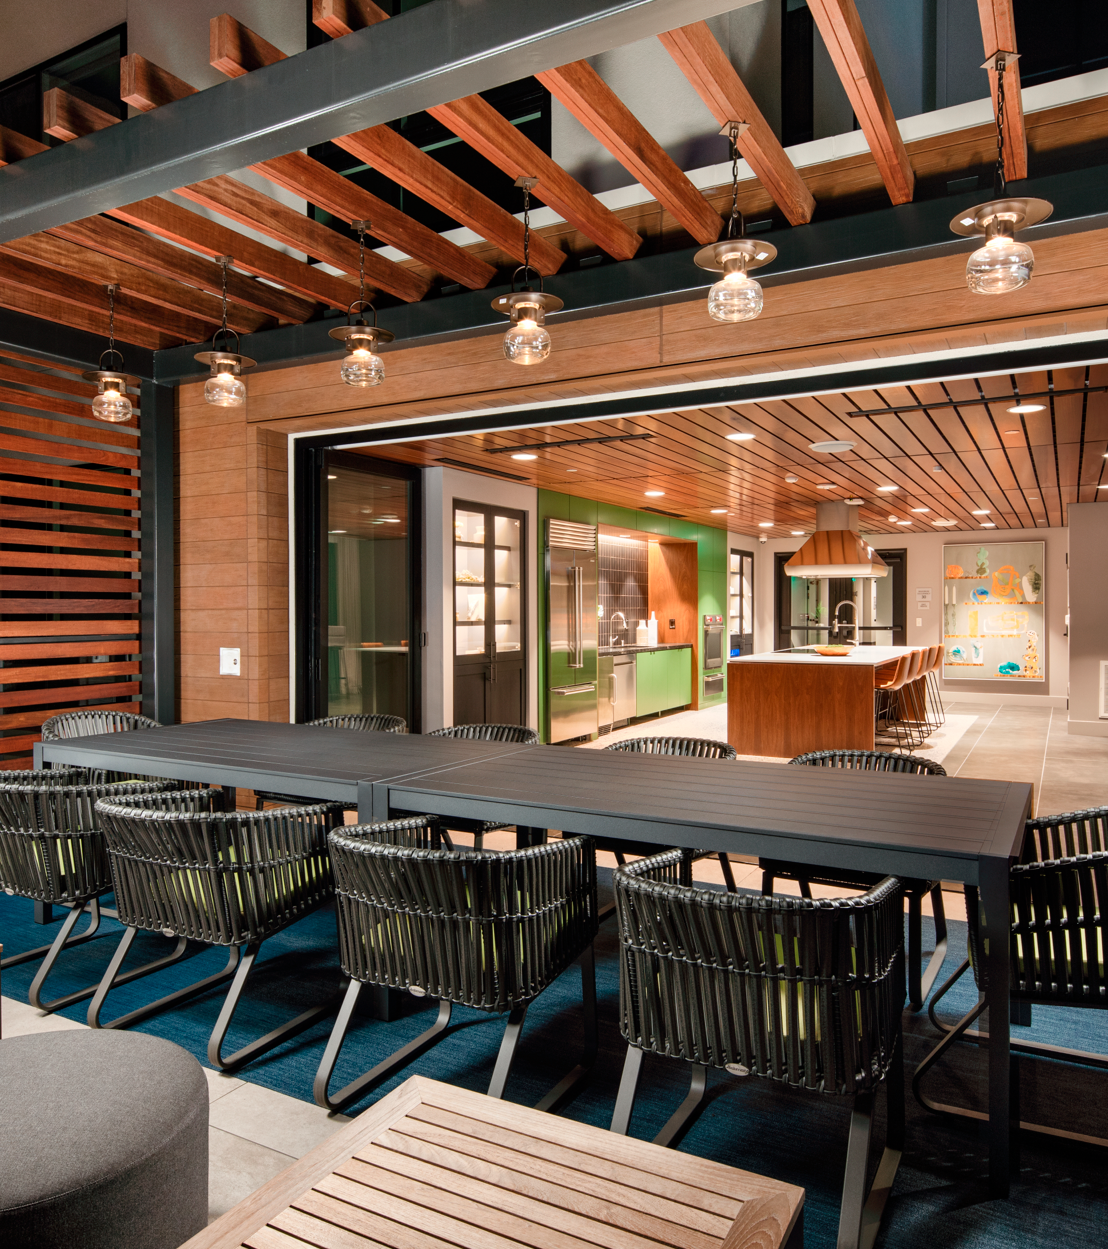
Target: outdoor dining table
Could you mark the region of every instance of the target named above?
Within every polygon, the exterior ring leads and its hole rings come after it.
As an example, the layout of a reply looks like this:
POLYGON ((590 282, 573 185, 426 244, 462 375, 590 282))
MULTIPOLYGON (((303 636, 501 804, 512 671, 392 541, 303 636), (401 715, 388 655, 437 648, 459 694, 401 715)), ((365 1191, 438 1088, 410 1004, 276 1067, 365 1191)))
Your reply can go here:
POLYGON ((709 760, 329 729, 262 722, 218 720, 36 745, 36 760, 297 794, 307 798, 356 804, 362 822, 415 812, 655 843, 916 878, 962 882, 979 887, 986 944, 989 1015, 988 1079, 990 1187, 995 1196, 1007 1196, 1014 1146, 1010 1116, 1008 871, 1020 851, 1033 793, 1028 783, 826 769, 790 768, 774 763, 709 760))

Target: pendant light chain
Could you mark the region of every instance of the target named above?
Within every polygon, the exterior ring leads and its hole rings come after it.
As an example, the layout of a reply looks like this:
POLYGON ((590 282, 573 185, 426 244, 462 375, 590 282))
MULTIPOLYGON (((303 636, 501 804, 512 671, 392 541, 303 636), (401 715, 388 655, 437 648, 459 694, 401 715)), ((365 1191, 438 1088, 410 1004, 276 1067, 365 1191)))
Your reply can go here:
POLYGON ((224 255, 219 258, 222 273, 221 292, 222 315, 221 330, 225 340, 228 333, 227 320, 227 310, 228 296, 227 292, 228 280, 228 270, 232 257, 224 255))
MULTIPOLYGON (((114 307, 115 295, 119 288, 117 284, 109 284, 107 288, 109 300, 109 348, 107 353, 109 360, 114 357, 117 353, 114 347, 114 307)), ((120 358, 122 362, 122 356, 120 358)))
POLYGON ((529 185, 524 185, 524 254, 523 259, 525 279, 526 281, 530 273, 529 260, 530 227, 529 222, 529 205, 531 189, 529 185))
POLYGON ((1004 155, 1004 123, 1005 77, 1006 63, 1002 56, 997 59, 997 105, 996 114, 998 149, 998 157, 994 180, 994 192, 997 198, 1003 198, 1006 193, 1006 175, 1004 155))
POLYGON ((731 122, 729 130, 729 138, 731 150, 732 170, 732 203, 727 235, 728 239, 745 236, 745 221, 738 205, 739 161, 739 151, 737 145, 737 141, 739 134, 739 123, 731 122), (736 234, 736 224, 739 228, 736 234))
POLYGON ((359 244, 359 303, 365 305, 365 245, 366 221, 359 221, 357 225, 359 244))

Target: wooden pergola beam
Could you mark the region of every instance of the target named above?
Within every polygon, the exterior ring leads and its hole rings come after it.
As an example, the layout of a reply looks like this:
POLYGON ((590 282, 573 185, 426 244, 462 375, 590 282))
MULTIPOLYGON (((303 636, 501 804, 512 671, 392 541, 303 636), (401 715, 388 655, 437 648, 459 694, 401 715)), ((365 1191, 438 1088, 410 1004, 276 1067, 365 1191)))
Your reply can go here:
POLYGON ((24 159, 36 154, 49 150, 47 145, 0 124, 0 166, 24 159))
POLYGON ((339 38, 351 32, 387 19, 389 15, 372 0, 313 0, 312 23, 332 38, 339 38))
POLYGON ((535 76, 566 108, 654 197, 700 244, 708 244, 718 240, 723 226, 721 218, 676 163, 588 62, 579 60, 535 76))
POLYGON ((196 93, 196 89, 186 82, 151 62, 137 53, 131 53, 120 59, 120 95, 124 102, 144 112, 152 110, 174 101, 196 93))
MULTIPOLYGON (((1010 60, 1004 71, 1005 103, 1004 112, 1004 159, 1006 178, 1010 180, 1025 179, 1028 174, 1028 150, 1018 60, 1010 60)), ((991 60, 997 52, 1018 53, 1012 0, 977 0, 986 59, 991 60)), ((999 77, 995 69, 989 69, 989 77, 994 116, 997 108, 999 77)))
MULTIPOLYGON (((533 193, 604 250, 617 259, 631 259, 642 245, 639 236, 572 178, 480 96, 472 96, 428 110, 429 114, 513 178, 536 175, 540 182, 533 193)), ((385 15, 368 0, 346 0, 342 3, 319 0, 313 7, 313 21, 330 34, 337 30, 344 34, 384 19, 385 15), (316 6, 326 25, 316 19, 316 6)), ((489 237, 479 225, 470 226, 484 237, 489 237)), ((342 139, 334 141, 352 151, 342 139)), ((443 209, 459 220, 453 210, 443 209)), ((416 194, 425 194, 413 186, 416 194)), ((508 254, 519 255, 518 249, 508 254)))
POLYGON ((811 221, 815 208, 814 198, 728 58, 705 22, 699 22, 657 36, 721 126, 733 121, 744 122, 750 126, 738 140, 739 151, 792 226, 811 221))
POLYGON ((915 177, 894 115, 854 0, 809 0, 808 5, 876 162, 893 204, 907 203, 913 199, 915 177))
MULTIPOLYGON (((122 259, 105 255, 47 232, 1 245, 0 250, 103 285, 118 284, 122 291, 167 310, 217 326, 221 319, 220 299, 203 291, 141 268, 122 259)), ((228 324, 239 333, 250 333, 276 325, 275 319, 228 301, 228 324)))
MULTIPOLYGON (((91 333, 106 339, 109 327, 107 313, 94 312, 69 300, 7 282, 0 271, 0 307, 91 333)), ((117 326, 117 340, 137 346, 157 350, 173 345, 175 340, 168 335, 135 322, 129 322, 124 329, 117 326)))

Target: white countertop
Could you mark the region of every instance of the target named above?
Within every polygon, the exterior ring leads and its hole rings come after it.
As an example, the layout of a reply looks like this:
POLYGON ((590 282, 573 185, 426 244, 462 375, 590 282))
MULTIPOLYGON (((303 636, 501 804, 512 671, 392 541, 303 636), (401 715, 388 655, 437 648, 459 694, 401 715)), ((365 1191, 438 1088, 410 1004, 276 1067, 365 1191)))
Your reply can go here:
POLYGON ((791 652, 779 651, 739 657, 729 660, 730 664, 762 663, 852 665, 878 666, 920 649, 916 647, 865 645, 852 648, 849 654, 841 656, 821 656, 810 648, 791 652))

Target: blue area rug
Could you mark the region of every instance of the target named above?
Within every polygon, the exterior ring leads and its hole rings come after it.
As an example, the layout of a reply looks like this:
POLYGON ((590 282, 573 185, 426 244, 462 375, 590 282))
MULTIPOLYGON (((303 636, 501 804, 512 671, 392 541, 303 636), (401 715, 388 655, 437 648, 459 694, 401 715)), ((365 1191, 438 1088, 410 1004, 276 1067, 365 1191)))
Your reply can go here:
MULTIPOLYGON (((993 1201, 986 1192, 987 1151, 975 1123, 949 1121, 924 1113, 909 1095, 906 1149, 878 1244, 897 1249, 1056 1249, 1062 1237, 1075 1245, 1100 1245, 1108 1239, 1108 1152, 1024 1133, 1020 1173, 1010 1201, 993 1201)), ((710 1073, 714 1100, 680 1146, 685 1151, 801 1185, 807 1190, 805 1229, 808 1249, 835 1245, 849 1108, 839 1099, 782 1089, 768 1081, 710 1073)), ((317 1002, 339 985, 333 909, 319 910, 265 944, 224 1049, 229 1052, 317 1002)), ((581 1040, 579 971, 574 966, 536 1001, 528 1015, 507 1097, 531 1105, 575 1063, 581 1040)), ((1026 1058, 1021 1069, 1022 1118, 1100 1136, 1108 1135, 1108 1073, 1026 1058)), ((414 1072, 483 1092, 490 1078, 505 1020, 456 1007, 453 1034, 348 1112, 357 1113, 414 1072)), ((613 919, 607 921, 596 944, 602 1049, 589 1086, 565 1112, 571 1118, 606 1128, 611 1119, 625 1048, 618 1031, 618 946, 613 919)), ((331 1025, 326 1020, 236 1073, 238 1077, 306 1101, 331 1025)), ((332 1084, 337 1089, 430 1025, 434 1007, 417 1008, 391 1024, 361 1016, 352 1027, 332 1084)), ((632 1127, 633 1136, 652 1139, 684 1096, 690 1070, 680 1062, 647 1058, 632 1127)), ((1033 1027, 1013 1029, 1019 1036, 1094 1052, 1108 1052, 1108 1013, 1035 1008, 1033 1027)), ((227 952, 203 949, 184 963, 113 991, 103 1014, 107 1020, 221 968, 227 952)), ((226 989, 222 987, 139 1025, 140 1030, 173 1040, 206 1062, 204 1050, 226 989)), ((942 1101, 981 1107, 984 1093, 985 1054, 963 1044, 930 1076, 929 1090, 942 1101)), ((109 935, 64 954, 45 991, 51 997, 98 981, 122 929, 108 919, 101 928, 109 935)), ((34 925, 31 902, 0 894, 0 935, 6 955, 44 944, 61 923, 34 925)), ((906 1018, 906 1077, 938 1038, 924 1015, 906 1018)), ((968 975, 946 996, 942 1014, 953 1019, 977 1001, 972 978, 968 975)), ((37 962, 4 971, 3 994, 25 1001, 37 962)), ((169 952, 168 939, 144 934, 135 942, 127 966, 169 952)), ((965 956, 965 924, 953 923, 946 976, 965 956)), ((84 1022, 87 1001, 62 1013, 84 1022)), ((874 1139, 884 1131, 881 1109, 874 1139)))

